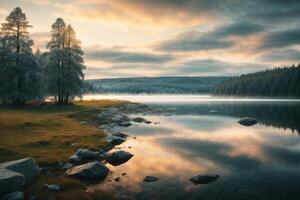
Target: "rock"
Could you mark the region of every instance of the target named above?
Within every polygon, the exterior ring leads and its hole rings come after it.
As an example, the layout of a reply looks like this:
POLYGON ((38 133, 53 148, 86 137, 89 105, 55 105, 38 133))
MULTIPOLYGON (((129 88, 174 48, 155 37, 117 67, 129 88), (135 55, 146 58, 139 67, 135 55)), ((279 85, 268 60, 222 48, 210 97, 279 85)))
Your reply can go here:
POLYGON ((120 175, 124 176, 128 173, 125 172, 120 175))
POLYGON ((45 182, 44 187, 50 190, 59 191, 60 190, 60 186, 59 185, 51 184, 46 184, 45 182))
POLYGON ((77 164, 82 162, 81 158, 77 155, 71 155, 73 156, 69 156, 71 157, 69 158, 71 163, 77 164))
POLYGON ((131 123, 127 121, 124 121, 118 124, 120 126, 128 127, 132 125, 131 123))
POLYGON ((110 143, 114 145, 118 145, 126 141, 125 140, 125 139, 120 137, 114 136, 113 136, 110 142, 110 143))
POLYGON ((219 177, 219 175, 204 175, 200 174, 196 176, 195 176, 190 179, 191 182, 196 185, 197 184, 208 184, 208 183, 216 181, 219 177))
POLYGON ((4 195, 2 194, 7 194, 18 190, 22 190, 22 189, 25 184, 25 176, 21 174, 4 168, 0 168, 0 196, 4 195))
POLYGON ((250 118, 244 118, 242 119, 241 119, 237 122, 240 123, 241 125, 248 126, 252 126, 258 123, 258 121, 254 119, 250 118))
POLYGON ((25 159, 16 160, 3 163, 0 166, 0 168, 5 168, 7 169, 21 174, 24 175, 25 179, 25 184, 30 183, 39 175, 39 167, 33 159, 29 158, 25 158, 25 159))
POLYGON ((37 200, 37 197, 36 197, 32 195, 28 197, 28 200, 37 200))
POLYGON ((121 181, 120 180, 120 177, 116 177, 114 180, 117 182, 121 181))
POLYGON ((137 118, 132 119, 132 121, 140 123, 146 121, 145 119, 140 117, 135 117, 137 118))
POLYGON ((109 170, 107 167, 96 161, 97 162, 93 162, 77 166, 74 167, 66 171, 67 175, 79 178, 86 179, 105 178, 107 175, 109 171, 109 170))
POLYGON ((16 192, 13 192, 4 196, 1 200, 23 200, 24 198, 24 193, 19 191, 14 191, 16 192))
POLYGON ((114 122, 121 122, 123 118, 123 116, 119 115, 115 115, 110 119, 114 122))
POLYGON ((149 124, 153 122, 147 120, 148 121, 146 121, 143 123, 149 124))
POLYGON ((71 168, 72 166, 73 168, 73 164, 69 163, 65 163, 62 167, 62 170, 66 171, 67 170, 71 168))
POLYGON ((98 152, 94 152, 88 149, 78 149, 75 154, 82 160, 86 160, 93 159, 97 158, 99 155, 99 153, 98 152))
POLYGON ((127 138, 128 135, 125 134, 121 132, 118 132, 114 133, 111 135, 123 138, 127 138))
POLYGON ((115 166, 120 165, 126 162, 133 157, 133 154, 130 153, 122 150, 114 152, 105 160, 110 164, 115 166))
POLYGON ((146 176, 143 180, 143 181, 148 182, 154 182, 160 180, 156 177, 152 176, 146 176))

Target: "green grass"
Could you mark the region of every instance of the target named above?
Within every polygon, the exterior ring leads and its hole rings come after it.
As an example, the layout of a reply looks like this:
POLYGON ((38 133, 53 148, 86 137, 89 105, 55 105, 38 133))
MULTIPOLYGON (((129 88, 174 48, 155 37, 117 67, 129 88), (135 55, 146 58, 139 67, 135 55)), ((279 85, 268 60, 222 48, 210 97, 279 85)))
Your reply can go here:
MULTIPOLYGON (((0 162, 23 158, 26 157, 31 157, 37 161, 39 165, 44 165, 53 164, 61 161, 66 163, 77 148, 82 148, 96 149, 103 148, 107 144, 104 138, 104 133, 96 127, 92 127, 80 123, 80 121, 94 119, 99 111, 95 108, 117 105, 127 103, 124 101, 100 100, 102 101, 82 101, 76 102, 72 105, 30 105, 22 106, 0 105, 0 162), (76 142, 77 146, 71 146, 76 142)), ((25 194, 33 195, 41 199, 47 199, 51 197, 62 200, 66 199, 79 200, 84 200, 113 199, 112 194, 101 190, 92 192, 85 192, 87 183, 68 177, 63 172, 50 172, 53 174, 40 175, 36 181, 25 188, 25 194), (49 191, 43 187, 44 183, 61 185, 61 191, 49 191)))
POLYGON ((34 106, 30 105, 18 107, 6 105, 0 105, 0 162, 27 157, 32 157, 40 164, 51 164, 62 161, 67 161, 77 148, 83 148, 98 149, 103 147, 107 144, 104 139, 104 133, 96 127, 91 127, 87 125, 78 123, 81 120, 89 119, 89 115, 86 113, 84 117, 81 113, 85 110, 97 107, 104 107, 126 103, 122 101, 103 100, 101 101, 88 101, 76 102, 72 105, 44 105, 34 106), (73 142, 77 144, 76 146, 72 146, 73 142))

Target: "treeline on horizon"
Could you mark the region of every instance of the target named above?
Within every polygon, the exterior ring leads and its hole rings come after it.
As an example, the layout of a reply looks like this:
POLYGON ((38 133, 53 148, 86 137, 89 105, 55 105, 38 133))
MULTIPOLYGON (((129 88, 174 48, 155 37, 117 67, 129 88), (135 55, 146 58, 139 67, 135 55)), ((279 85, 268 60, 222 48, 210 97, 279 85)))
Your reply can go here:
POLYGON ((143 93, 150 94, 198 94, 209 93, 214 86, 219 83, 230 78, 231 77, 186 77, 182 76, 180 77, 140 77, 124 78, 104 79, 86 80, 90 87, 91 92, 98 93, 122 93, 139 94, 143 93))
POLYGON ((24 104, 28 101, 35 100, 42 100, 48 96, 54 96, 57 103, 62 104, 67 104, 76 96, 82 95, 85 84, 83 70, 85 69, 83 57, 83 52, 81 49, 80 42, 77 38, 74 30, 71 25, 67 25, 60 17, 51 25, 51 39, 47 45, 48 52, 41 53, 38 48, 34 54, 32 50, 33 41, 29 37, 28 29, 32 27, 21 8, 17 7, 6 17, 5 21, 2 25, 0 32, 0 99, 2 103, 24 104))
POLYGON ((210 92, 214 95, 235 96, 250 96, 273 97, 300 97, 300 64, 297 66, 293 65, 288 67, 269 69, 264 71, 243 75, 238 77, 234 77, 219 84, 210 92))

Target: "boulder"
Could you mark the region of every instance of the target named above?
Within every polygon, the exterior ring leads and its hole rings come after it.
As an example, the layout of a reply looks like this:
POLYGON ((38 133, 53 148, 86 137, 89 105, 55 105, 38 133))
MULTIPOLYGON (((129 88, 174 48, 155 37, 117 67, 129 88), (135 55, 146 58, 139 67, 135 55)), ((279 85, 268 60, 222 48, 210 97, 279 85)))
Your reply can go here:
POLYGON ((118 132, 114 133, 111 135, 123 138, 127 138, 128 135, 125 134, 121 132, 118 132))
POLYGON ((97 162, 93 162, 77 166, 74 167, 66 171, 66 174, 77 178, 86 179, 105 178, 107 175, 109 171, 109 170, 107 167, 100 163, 96 161, 97 162))
POLYGON ((241 125, 248 126, 252 126, 258 123, 258 121, 254 119, 250 118, 244 118, 242 119, 241 119, 237 122, 240 123, 241 125))
POLYGON ((208 183, 216 181, 219 177, 219 175, 204 175, 200 174, 196 176, 193 176, 190 180, 192 183, 196 185, 197 184, 208 184, 208 183))
POLYGON ((133 154, 130 153, 122 150, 114 152, 105 160, 110 164, 115 166, 120 165, 126 162, 133 157, 133 154))
POLYGON ((113 136, 110 142, 111 144, 116 145, 122 144, 124 141, 125 143, 125 139, 117 136, 113 136))
POLYGON ((69 163, 65 163, 64 165, 63 163, 62 170, 65 171, 71 168, 72 166, 73 168, 73 164, 69 163))
POLYGON ((5 194, 7 194, 15 191, 22 190, 22 189, 25 184, 25 176, 21 174, 4 168, 0 168, 0 197, 5 194))
POLYGON ((16 192, 13 192, 4 196, 1 200, 23 200, 24 198, 24 193, 19 191, 14 191, 16 192))
POLYGON ((123 121, 118 124, 119 126, 128 127, 132 125, 130 122, 126 121, 123 121))
POLYGON ((25 158, 25 159, 16 160, 3 163, 0 166, 0 168, 4 168, 21 174, 24 175, 25 179, 25 184, 30 183, 39 175, 39 167, 33 159, 29 158, 25 158))
POLYGON ((99 153, 98 152, 94 152, 88 149, 77 149, 76 153, 74 154, 76 155, 82 160, 86 160, 93 159, 97 158, 99 155, 99 153))
POLYGON ((81 158, 77 155, 71 155, 73 156, 69 156, 71 157, 69 158, 71 163, 77 164, 82 162, 81 158))
POLYGON ((145 119, 140 117, 135 117, 137 118, 132 119, 132 121, 137 122, 139 123, 147 121, 145 119))
POLYGON ((154 182, 160 180, 156 177, 152 176, 146 176, 143 180, 143 181, 148 182, 154 182))

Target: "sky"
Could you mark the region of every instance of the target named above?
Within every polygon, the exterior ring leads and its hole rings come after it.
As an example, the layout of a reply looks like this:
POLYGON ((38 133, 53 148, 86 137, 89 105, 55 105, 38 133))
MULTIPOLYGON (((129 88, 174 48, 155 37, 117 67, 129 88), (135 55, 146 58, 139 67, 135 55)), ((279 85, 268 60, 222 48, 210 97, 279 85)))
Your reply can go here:
POLYGON ((81 41, 86 66, 85 75, 86 79, 149 76, 234 76, 266 69, 300 63, 300 0, 295 0, 0 0, 0 22, 4 22, 6 16, 16 7, 20 6, 33 26, 30 30, 30 36, 34 41, 34 49, 39 48, 43 51, 47 51, 46 45, 50 38, 51 26, 58 17, 63 18, 66 23, 72 25, 81 41))

